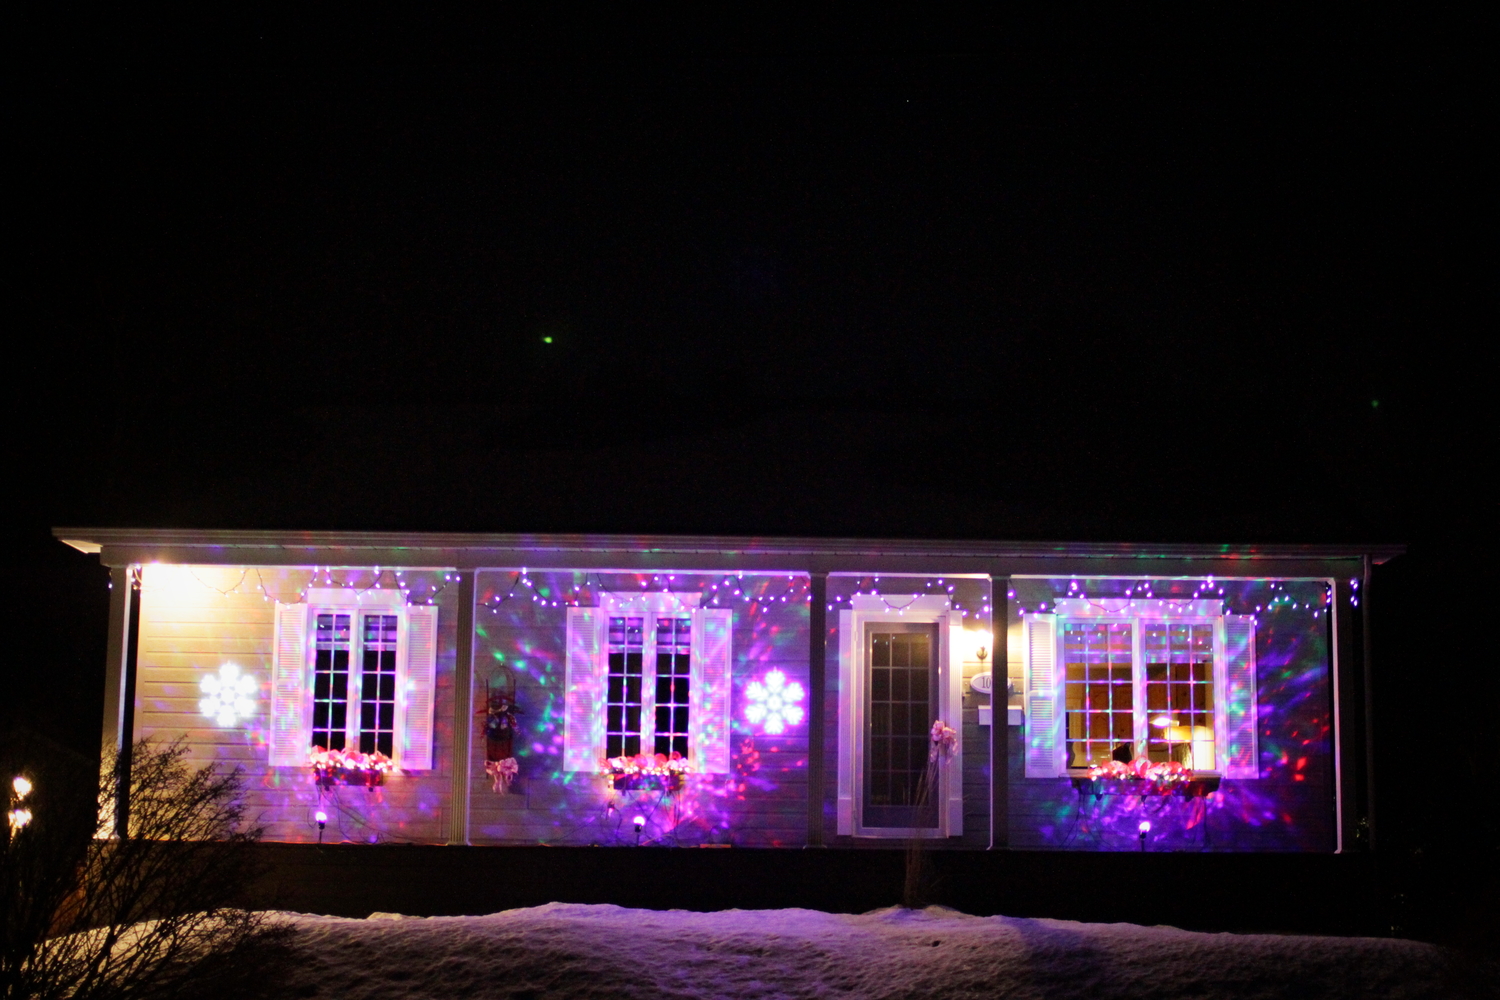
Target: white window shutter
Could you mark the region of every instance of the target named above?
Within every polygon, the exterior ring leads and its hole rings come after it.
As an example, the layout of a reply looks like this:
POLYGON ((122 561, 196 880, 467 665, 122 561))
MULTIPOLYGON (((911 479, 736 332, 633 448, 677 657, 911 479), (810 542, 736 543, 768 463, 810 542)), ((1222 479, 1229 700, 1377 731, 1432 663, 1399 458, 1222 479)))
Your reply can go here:
POLYGON ((1059 679, 1057 675, 1057 623, 1055 614, 1025 615, 1023 652, 1026 692, 1026 726, 1025 776, 1029 778, 1057 777, 1066 771, 1062 764, 1060 731, 1062 716, 1058 703, 1059 679))
POLYGON ((694 639, 693 664, 696 674, 690 694, 692 742, 696 753, 695 767, 702 773, 727 774, 731 768, 732 639, 732 609, 708 608, 694 612, 694 639))
POLYGON ((407 635, 403 677, 398 676, 398 689, 403 695, 397 702, 402 716, 399 722, 399 755, 395 765, 404 770, 432 770, 433 762, 438 607, 429 605, 413 605, 407 608, 407 635))
POLYGON ((310 700, 307 695, 308 660, 307 619, 308 606, 304 604, 281 604, 275 604, 275 618, 271 688, 271 723, 269 763, 274 766, 300 766, 307 763, 311 740, 310 700))
POLYGON ((598 771, 604 750, 603 727, 603 710, 606 699, 605 683, 607 679, 600 653, 600 635, 603 613, 599 608, 569 607, 567 613, 564 750, 563 770, 568 771, 598 771))
POLYGON ((1254 779, 1259 778, 1258 723, 1256 686, 1255 619, 1249 615, 1225 615, 1224 619, 1225 629, 1225 731, 1227 739, 1224 775, 1229 778, 1254 779))

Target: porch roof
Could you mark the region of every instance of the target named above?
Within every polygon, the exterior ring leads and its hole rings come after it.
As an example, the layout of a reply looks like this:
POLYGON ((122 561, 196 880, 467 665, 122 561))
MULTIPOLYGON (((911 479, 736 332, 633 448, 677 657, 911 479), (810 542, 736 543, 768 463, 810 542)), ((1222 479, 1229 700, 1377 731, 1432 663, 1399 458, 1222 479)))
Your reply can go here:
POLYGON ((59 527, 52 532, 59 540, 82 552, 99 554, 106 566, 158 562, 195 564, 442 567, 447 568, 514 567, 636 571, 675 570, 850 571, 1024 574, 1037 573, 1275 575, 1344 572, 1350 562, 1380 564, 1406 551, 1401 544, 1175 543, 764 537, 748 536, 161 529, 59 527))

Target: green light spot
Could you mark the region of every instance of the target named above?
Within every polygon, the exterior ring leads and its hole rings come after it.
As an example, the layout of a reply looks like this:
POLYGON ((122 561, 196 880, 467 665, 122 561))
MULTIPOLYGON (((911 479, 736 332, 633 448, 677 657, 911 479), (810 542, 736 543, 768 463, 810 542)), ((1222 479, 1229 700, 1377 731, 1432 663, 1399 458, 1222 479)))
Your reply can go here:
POLYGON ((545 344, 553 344, 553 337, 549 336, 542 337, 542 342, 545 344))
POLYGON ((1378 408, 1381 402, 1377 399, 1372 399, 1370 403, 1372 409, 1374 408, 1378 408))

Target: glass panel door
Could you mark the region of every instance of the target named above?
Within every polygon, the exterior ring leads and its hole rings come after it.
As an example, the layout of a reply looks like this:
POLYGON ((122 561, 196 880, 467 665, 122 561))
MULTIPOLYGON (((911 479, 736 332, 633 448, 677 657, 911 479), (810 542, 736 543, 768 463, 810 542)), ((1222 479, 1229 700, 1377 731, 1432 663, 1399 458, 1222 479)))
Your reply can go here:
POLYGON ((937 827, 937 788, 928 789, 924 776, 927 771, 931 726, 935 717, 938 689, 938 628, 937 624, 873 623, 865 627, 866 681, 862 826, 871 827, 937 827))

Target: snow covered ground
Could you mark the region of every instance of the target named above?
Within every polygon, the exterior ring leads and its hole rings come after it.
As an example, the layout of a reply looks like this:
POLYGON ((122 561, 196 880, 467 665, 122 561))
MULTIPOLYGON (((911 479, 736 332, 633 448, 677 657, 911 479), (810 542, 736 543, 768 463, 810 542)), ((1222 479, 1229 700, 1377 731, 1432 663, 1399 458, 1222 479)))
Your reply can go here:
POLYGON ((797 909, 700 913, 558 903, 482 916, 416 918, 377 914, 366 920, 287 914, 297 930, 292 958, 266 979, 276 996, 448 1000, 452 998, 679 998, 884 997, 1125 998, 1444 998, 1489 996, 1492 985, 1463 958, 1437 946, 1407 940, 1196 933, 1171 928, 998 917, 975 917, 936 907, 921 912, 891 908, 855 916, 797 909))

